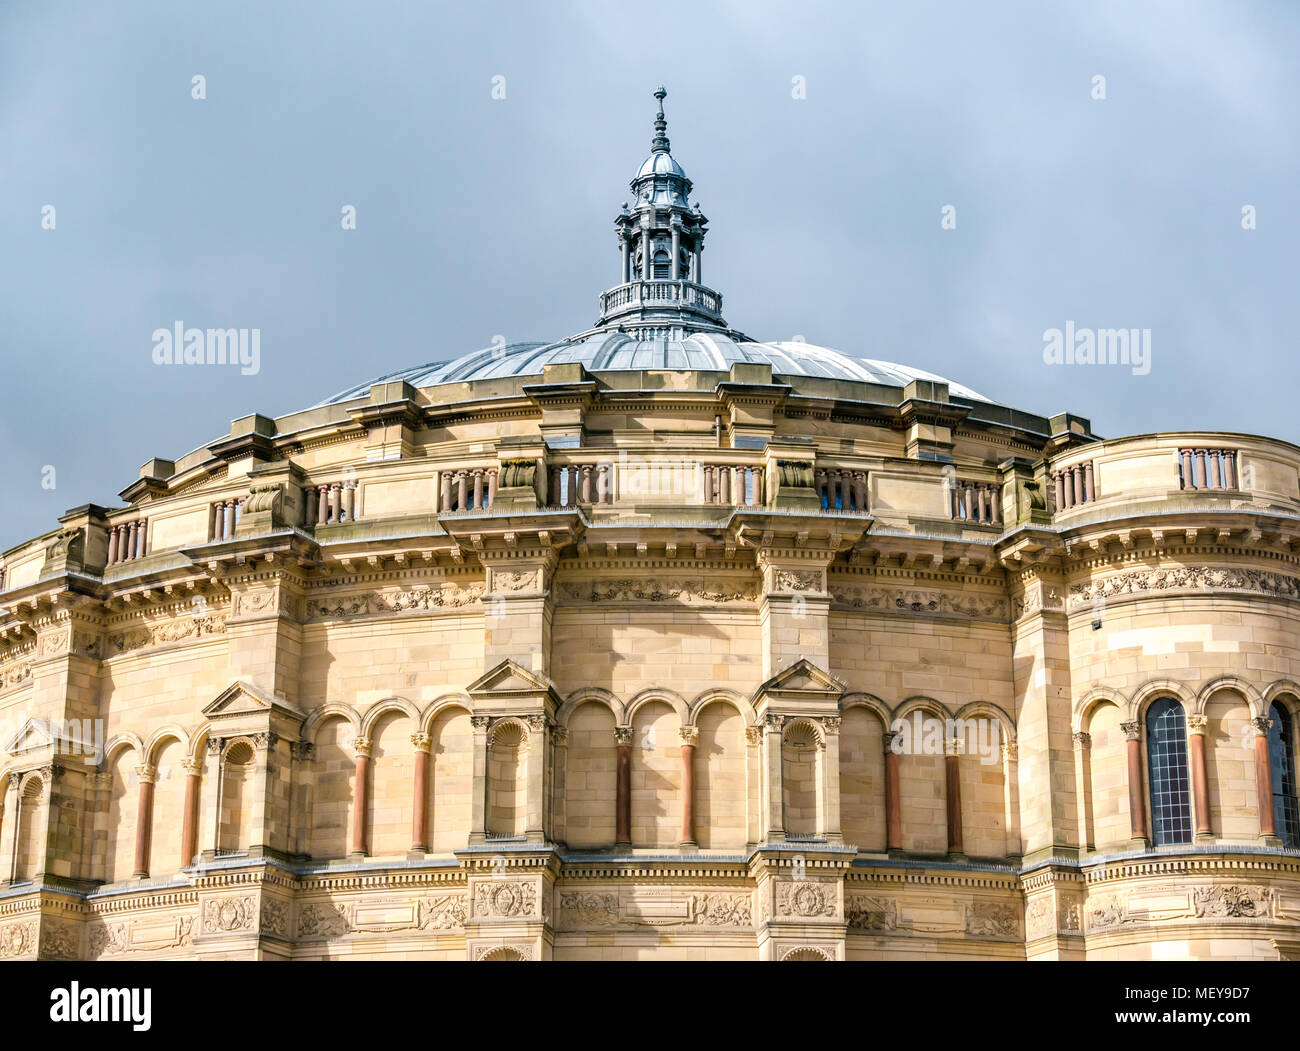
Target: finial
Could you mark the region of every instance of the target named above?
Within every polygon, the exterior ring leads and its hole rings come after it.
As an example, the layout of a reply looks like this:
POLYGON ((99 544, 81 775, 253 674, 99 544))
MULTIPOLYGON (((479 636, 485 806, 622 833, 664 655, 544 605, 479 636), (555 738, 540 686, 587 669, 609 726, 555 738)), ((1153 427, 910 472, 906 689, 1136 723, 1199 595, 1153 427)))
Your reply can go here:
POLYGON ((652 152, 668 152, 670 147, 666 132, 666 121, 663 108, 663 100, 667 94, 665 87, 660 85, 654 93, 654 97, 659 101, 658 110, 654 124, 655 135, 652 141, 652 152))

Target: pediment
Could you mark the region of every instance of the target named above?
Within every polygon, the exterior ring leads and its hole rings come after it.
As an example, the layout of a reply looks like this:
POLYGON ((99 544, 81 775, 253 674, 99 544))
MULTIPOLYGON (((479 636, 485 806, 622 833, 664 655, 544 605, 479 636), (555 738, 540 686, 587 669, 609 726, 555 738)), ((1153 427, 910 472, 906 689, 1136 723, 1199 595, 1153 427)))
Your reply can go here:
POLYGON ((507 659, 494 667, 466 688, 472 698, 513 697, 547 695, 558 701, 558 695, 554 683, 547 677, 526 669, 514 661, 507 659))
POLYGON ((813 699, 838 698, 846 691, 847 685, 805 658, 801 658, 793 664, 779 672, 760 686, 755 695, 756 700, 764 695, 813 699))
POLYGON ((239 679, 228 686, 201 711, 208 720, 233 718, 244 716, 267 716, 273 714, 282 714, 300 719, 305 718, 305 714, 282 698, 273 696, 258 687, 239 679))
POLYGON ((4 743, 4 751, 11 755, 35 752, 48 748, 54 741, 45 720, 29 719, 4 743))

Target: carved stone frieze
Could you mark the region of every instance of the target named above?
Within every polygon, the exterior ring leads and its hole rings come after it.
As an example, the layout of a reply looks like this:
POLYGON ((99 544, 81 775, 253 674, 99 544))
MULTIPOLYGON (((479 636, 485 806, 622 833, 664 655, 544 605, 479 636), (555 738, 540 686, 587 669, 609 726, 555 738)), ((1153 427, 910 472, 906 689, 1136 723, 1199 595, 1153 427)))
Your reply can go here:
POLYGON ((1179 566, 1170 568, 1130 570, 1069 588, 1069 601, 1072 607, 1084 606, 1099 598, 1180 590, 1244 592, 1289 599, 1300 599, 1300 578, 1255 569, 1205 566, 1179 566))
POLYGON ((830 885, 814 881, 778 882, 775 913, 779 917, 791 916, 806 917, 835 916, 837 908, 836 893, 830 885))
POLYGON ((202 929, 204 933, 233 932, 253 928, 257 914, 257 902, 253 895, 208 900, 204 903, 202 929))
POLYGON ((755 601, 758 597, 757 584, 747 581, 719 581, 712 583, 699 579, 622 578, 563 584, 559 589, 561 596, 574 601, 599 602, 666 602, 708 604, 755 601))
POLYGON ((192 638, 201 638, 227 634, 227 615, 223 612, 177 618, 131 628, 124 631, 112 633, 107 637, 107 656, 113 656, 131 650, 168 644, 192 638))
POLYGON ((868 895, 850 895, 845 900, 845 917, 849 930, 877 931, 897 930, 898 926, 898 906, 896 901, 889 899, 868 895))
POLYGON ((1019 932, 1019 911, 1014 905, 998 902, 974 902, 967 906, 965 928, 967 934, 976 937, 1001 938, 1015 938, 1019 932))
POLYGON ((361 593, 339 596, 332 595, 309 599, 306 604, 306 619, 340 619, 386 613, 418 612, 442 608, 459 608, 481 600, 485 587, 481 584, 467 585, 445 584, 415 587, 399 590, 361 593))
POLYGON ((479 883, 475 888, 473 903, 473 916, 478 917, 525 917, 537 915, 537 903, 536 884, 529 880, 494 880, 490 882, 479 883))
POLYGON ((1009 604, 1005 597, 981 593, 922 588, 908 588, 834 583, 830 586, 833 605, 843 608, 865 611, 962 616, 967 618, 1004 621, 1008 619, 1009 604))

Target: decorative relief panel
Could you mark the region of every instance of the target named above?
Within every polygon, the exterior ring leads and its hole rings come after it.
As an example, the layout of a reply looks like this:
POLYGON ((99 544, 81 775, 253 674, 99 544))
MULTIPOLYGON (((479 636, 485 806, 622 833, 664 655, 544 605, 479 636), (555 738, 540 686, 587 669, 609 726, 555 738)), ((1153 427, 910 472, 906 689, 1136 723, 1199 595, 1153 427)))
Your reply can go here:
POLYGON ((224 612, 162 621, 110 634, 107 638, 107 655, 111 657, 130 650, 173 643, 190 638, 201 638, 217 635, 225 635, 227 630, 227 617, 224 612))
POLYGON ((88 954, 91 959, 131 952, 141 952, 188 947, 192 944, 193 928, 197 917, 193 912, 176 916, 156 919, 142 918, 103 922, 92 922, 87 936, 88 954))
POLYGON ((474 917, 529 917, 538 915, 536 885, 533 881, 496 880, 477 884, 474 889, 473 912, 474 917))
POLYGON ((898 906, 896 901, 868 895, 850 895, 845 900, 845 916, 849 930, 870 931, 889 931, 898 929, 898 906))
POLYGON ((918 588, 898 588, 864 585, 851 585, 835 583, 831 585, 833 605, 842 608, 868 611, 962 616, 973 619, 1007 620, 1009 608, 1007 599, 999 596, 968 592, 918 588))
POLYGON ((774 571, 773 580, 775 591, 793 592, 814 591, 820 592, 822 588, 822 575, 820 571, 793 570, 779 568, 774 571))
POLYGON ((776 916, 781 917, 792 916, 809 918, 835 915, 837 911, 836 891, 832 885, 811 881, 779 882, 776 887, 776 916))
POLYGON ((469 605, 480 600, 484 593, 484 586, 480 584, 465 586, 445 584, 378 592, 367 592, 342 596, 331 596, 309 599, 306 604, 306 619, 345 619, 349 617, 388 613, 416 612, 442 608, 457 608, 469 605))
POLYGON ((700 579, 687 579, 624 578, 613 580, 599 580, 561 585, 558 592, 569 600, 592 602, 665 602, 711 604, 756 601, 758 594, 756 583, 744 581, 720 581, 708 583, 700 579))
POLYGON ((1134 570, 1117 574, 1083 585, 1075 585, 1070 588, 1069 602, 1072 607, 1087 605, 1099 597, 1105 597, 1177 590, 1206 590, 1230 592, 1248 592, 1290 599, 1300 599, 1300 579, 1276 573, 1252 569, 1223 568, 1204 566, 1188 566, 1163 569, 1134 570))
POLYGON ((1016 938, 1019 933, 1019 909, 1014 905, 996 902, 976 902, 967 906, 965 927, 966 933, 974 937, 999 938, 1016 938))
POLYGON ((208 900, 203 904, 203 933, 231 932, 252 929, 258 914, 256 897, 250 895, 208 900))
POLYGON ((8 924, 0 928, 0 958, 12 958, 33 953, 37 950, 38 924, 36 919, 8 924))

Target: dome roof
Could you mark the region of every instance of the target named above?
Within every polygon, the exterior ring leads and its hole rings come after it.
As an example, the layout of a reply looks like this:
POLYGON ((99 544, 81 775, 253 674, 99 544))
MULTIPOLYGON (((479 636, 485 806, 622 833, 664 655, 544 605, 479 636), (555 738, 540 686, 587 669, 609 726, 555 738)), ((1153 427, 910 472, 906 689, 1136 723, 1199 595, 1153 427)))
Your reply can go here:
POLYGON ((656 151, 651 153, 639 168, 635 177, 639 179, 646 176, 659 175, 670 175, 682 178, 686 177, 685 171, 669 153, 656 151))
POLYGON ((374 383, 404 381, 418 388, 450 383, 511 377, 540 376, 545 365, 579 363, 590 372, 651 370, 725 372, 735 363, 771 364, 773 376, 813 377, 902 387, 917 379, 948 383, 951 395, 967 400, 990 401, 979 393, 930 372, 894 363, 850 356, 839 351, 802 342, 755 342, 742 339, 738 333, 695 332, 681 339, 638 339, 618 331, 598 330, 555 343, 525 342, 483 349, 449 360, 434 362, 391 373, 340 392, 320 404, 334 404, 364 397, 374 383))

